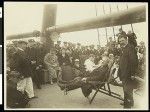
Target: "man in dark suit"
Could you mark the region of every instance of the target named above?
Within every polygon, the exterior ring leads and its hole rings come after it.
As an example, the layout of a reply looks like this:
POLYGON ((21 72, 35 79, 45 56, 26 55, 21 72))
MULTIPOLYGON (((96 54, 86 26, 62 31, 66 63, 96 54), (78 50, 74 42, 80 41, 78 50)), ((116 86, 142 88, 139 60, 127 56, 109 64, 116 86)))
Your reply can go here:
POLYGON ((38 65, 37 61, 38 63, 38 56, 39 54, 38 53, 40 52, 38 48, 38 44, 36 43, 34 39, 29 39, 28 42, 28 46, 26 50, 27 55, 28 53, 29 60, 31 64, 31 66, 30 66, 32 70, 32 79, 33 81, 36 85, 38 89, 41 89, 41 85, 40 80, 41 80, 39 74, 37 72, 36 68, 38 65))
POLYGON ((25 52, 26 46, 27 48, 27 43, 24 41, 19 41, 18 44, 18 50, 14 57, 16 58, 15 69, 16 71, 20 73, 21 76, 22 74, 22 80, 20 80, 17 84, 17 90, 22 92, 24 93, 26 92, 29 98, 35 98, 34 94, 33 85, 32 79, 31 76, 32 73, 31 66, 28 56, 29 55, 25 52))
POLYGON ((100 67, 98 64, 96 68, 95 66, 95 69, 90 73, 87 72, 83 78, 82 77, 82 82, 83 80, 84 84, 83 83, 81 87, 83 95, 90 100, 90 94, 92 91, 93 85, 90 83, 88 82, 99 81, 105 81, 109 68, 108 66, 109 60, 109 58, 107 57, 103 57, 102 59, 102 63, 100 67))
POLYGON ((24 41, 19 41, 18 43, 18 47, 17 50, 18 48, 17 52, 14 57, 15 57, 17 61, 16 60, 17 63, 15 64, 17 64, 15 69, 22 75, 25 77, 30 77, 31 75, 30 62, 28 61, 28 57, 25 51, 27 43, 24 41))
MULTIPOLYGON (((42 43, 39 43, 38 48, 37 48, 37 61, 36 61, 36 64, 37 66, 36 66, 36 74, 37 74, 39 80, 40 79, 40 81, 38 82, 39 83, 39 85, 42 85, 44 83, 44 77, 43 76, 44 74, 43 73, 45 73, 43 72, 43 69, 45 69, 46 67, 45 64, 43 60, 44 60, 44 58, 47 52, 46 51, 42 43)), ((38 80, 37 81, 38 81, 38 80)))
POLYGON ((122 53, 120 57, 119 65, 119 69, 118 74, 121 81, 122 81, 124 94, 124 104, 123 102, 124 108, 130 108, 134 105, 133 94, 133 77, 135 74, 136 70, 138 66, 138 59, 135 48, 134 46, 128 43, 128 41, 127 36, 123 35, 121 35, 118 37, 118 41, 121 47, 122 51, 122 53))

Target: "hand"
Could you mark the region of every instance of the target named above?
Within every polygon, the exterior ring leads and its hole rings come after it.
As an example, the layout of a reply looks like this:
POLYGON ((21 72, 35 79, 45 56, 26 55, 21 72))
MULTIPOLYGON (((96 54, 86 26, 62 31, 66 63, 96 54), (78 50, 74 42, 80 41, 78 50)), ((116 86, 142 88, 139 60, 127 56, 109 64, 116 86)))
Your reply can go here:
POLYGON ((42 67, 42 65, 39 65, 39 67, 42 67))
POLYGON ((87 78, 82 78, 82 81, 86 83, 87 82, 87 78))
POLYGON ((31 61, 31 64, 36 64, 36 61, 31 61))

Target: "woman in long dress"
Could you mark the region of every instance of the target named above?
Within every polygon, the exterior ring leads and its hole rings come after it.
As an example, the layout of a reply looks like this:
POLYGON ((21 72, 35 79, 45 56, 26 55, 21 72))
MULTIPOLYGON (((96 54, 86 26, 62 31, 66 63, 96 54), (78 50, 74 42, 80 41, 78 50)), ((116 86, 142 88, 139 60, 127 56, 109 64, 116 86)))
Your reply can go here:
POLYGON ((46 65, 49 72, 49 76, 50 84, 53 84, 53 80, 56 79, 57 79, 57 72, 59 69, 59 65, 55 51, 56 50, 50 50, 50 53, 46 54, 45 59, 44 57, 44 61, 46 65))

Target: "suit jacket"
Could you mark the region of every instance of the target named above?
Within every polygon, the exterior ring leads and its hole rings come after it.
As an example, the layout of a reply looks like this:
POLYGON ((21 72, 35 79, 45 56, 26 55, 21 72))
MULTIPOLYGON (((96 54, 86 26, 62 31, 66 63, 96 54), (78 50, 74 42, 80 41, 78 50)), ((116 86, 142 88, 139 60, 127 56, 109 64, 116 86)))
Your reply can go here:
POLYGON ((87 76, 87 81, 103 81, 103 78, 104 80, 108 72, 109 67, 108 69, 108 65, 103 65, 105 66, 102 66, 94 70, 89 76, 88 78, 87 76))
POLYGON ((44 57, 46 54, 46 53, 43 47, 35 47, 37 48, 32 47, 28 47, 25 52, 27 53, 29 58, 30 62, 32 61, 36 61, 36 63, 34 64, 32 64, 32 68, 34 71, 36 67, 40 65, 42 65, 43 68, 44 66, 44 57))
POLYGON ((25 51, 27 53, 30 60, 31 61, 36 61, 37 57, 37 52, 36 48, 32 47, 27 47, 25 51))
POLYGON ((60 66, 64 65, 62 64, 65 63, 65 65, 71 65, 71 63, 68 55, 66 53, 64 58, 61 53, 59 56, 58 54, 58 58, 59 66, 60 66))
POLYGON ((43 46, 42 46, 38 48, 37 51, 37 61, 36 59, 37 63, 36 61, 37 66, 40 65, 42 65, 44 68, 44 58, 46 54, 46 51, 43 46))
POLYGON ((16 61, 14 62, 16 62, 14 66, 15 66, 15 70, 19 72, 19 73, 25 77, 30 77, 32 73, 31 68, 31 66, 28 56, 25 51, 19 50, 18 51, 15 55, 15 57, 16 61))
POLYGON ((120 55, 119 68, 118 74, 119 76, 121 81, 130 80, 132 75, 134 75, 137 69, 138 65, 138 57, 134 46, 129 44, 128 44, 124 47, 126 48, 123 48, 121 56, 120 55))

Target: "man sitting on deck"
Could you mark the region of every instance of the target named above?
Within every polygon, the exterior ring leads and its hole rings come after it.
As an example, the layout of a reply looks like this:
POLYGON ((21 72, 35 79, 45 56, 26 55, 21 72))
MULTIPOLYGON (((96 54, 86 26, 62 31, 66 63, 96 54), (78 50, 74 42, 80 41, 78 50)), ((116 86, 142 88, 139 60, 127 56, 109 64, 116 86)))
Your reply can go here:
MULTIPOLYGON (((69 83, 66 83, 67 87, 67 90, 73 90, 79 88, 81 88, 83 95, 89 99, 89 97, 88 97, 92 91, 93 87, 93 83, 90 82, 94 82, 97 81, 95 82, 101 81, 101 82, 105 81, 109 67, 108 68, 109 58, 106 56, 105 55, 102 59, 102 63, 99 65, 95 65, 94 62, 94 56, 92 53, 90 56, 85 62, 86 73, 82 71, 71 80, 71 83, 69 80, 69 83)), ((63 87, 63 81, 62 83, 58 83, 59 87, 60 85, 61 90, 65 89, 64 85, 63 87)), ((71 73, 70 75, 75 75, 75 71, 73 74, 71 73)), ((66 73, 62 75, 64 77, 63 75, 66 75, 66 73)))
POLYGON ((86 75, 88 76, 83 77, 82 80, 85 84, 83 84, 81 88, 84 95, 86 97, 89 99, 89 96, 92 91, 93 85, 89 82, 100 81, 102 82, 105 81, 107 74, 107 73, 109 69, 108 64, 109 62, 109 58, 105 56, 102 58, 102 61, 101 66, 97 65, 95 67, 94 63, 90 62, 91 61, 92 61, 91 59, 93 59, 92 55, 90 55, 91 57, 90 56, 89 60, 90 58, 89 63, 87 63, 87 59, 85 62, 86 70, 86 71, 90 72, 86 75), (86 64, 88 64, 88 65, 86 67, 86 64))
POLYGON ((90 54, 88 59, 86 60, 85 61, 84 65, 86 69, 86 72, 90 73, 95 69, 99 67, 98 65, 95 65, 94 60, 95 56, 92 54, 90 54))

